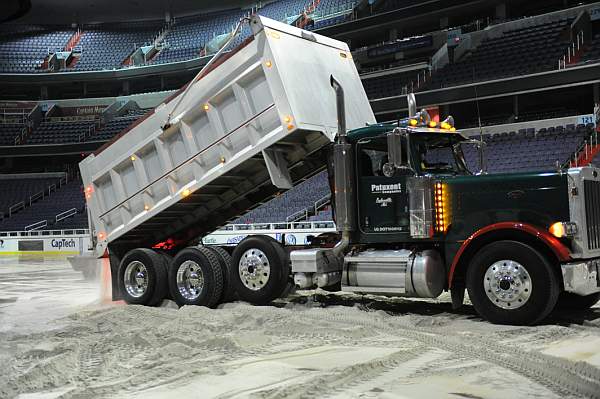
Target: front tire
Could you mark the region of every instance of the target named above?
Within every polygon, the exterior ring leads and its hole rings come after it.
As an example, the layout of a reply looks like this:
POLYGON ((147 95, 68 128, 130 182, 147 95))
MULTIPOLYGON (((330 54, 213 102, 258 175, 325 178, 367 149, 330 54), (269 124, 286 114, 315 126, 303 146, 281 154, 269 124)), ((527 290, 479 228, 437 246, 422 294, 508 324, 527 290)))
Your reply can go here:
POLYGON ((167 292, 167 266, 163 257, 151 249, 143 248, 139 248, 130 251, 125 255, 120 264, 118 273, 121 292, 126 303, 153 306, 160 304, 165 297, 167 292))
POLYGON ((558 299, 555 309, 561 311, 569 310, 574 311, 583 311, 587 310, 596 304, 600 299, 600 293, 597 293, 585 296, 582 296, 568 292, 561 292, 558 299))
POLYGON ((548 260, 531 246, 520 242, 507 240, 495 242, 487 245, 477 252, 471 261, 467 273, 467 287, 470 299, 477 312, 484 318, 493 323, 499 324, 528 325, 534 324, 545 318, 553 309, 558 299, 559 289, 557 278, 548 260))
POLYGON ((231 276, 230 281, 241 299, 250 303, 260 305, 266 304, 281 296, 288 284, 289 276, 289 262, 287 254, 281 245, 271 237, 265 236, 249 236, 240 242, 236 247, 233 253, 231 276))

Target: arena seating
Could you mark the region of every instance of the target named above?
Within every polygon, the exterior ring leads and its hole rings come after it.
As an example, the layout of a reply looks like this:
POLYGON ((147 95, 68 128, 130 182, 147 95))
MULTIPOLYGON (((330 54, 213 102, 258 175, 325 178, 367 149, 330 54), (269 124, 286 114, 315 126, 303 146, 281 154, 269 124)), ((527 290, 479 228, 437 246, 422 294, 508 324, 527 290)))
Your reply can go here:
MULTIPOLYGON (((540 171, 556 169, 556 164, 563 165, 593 131, 593 125, 569 125, 541 129, 537 132, 532 128, 515 131, 499 133, 491 135, 483 135, 486 146, 487 169, 489 173, 504 173, 528 171, 540 171)), ((463 146, 468 168, 475 173, 479 168, 478 152, 475 146, 463 146)), ((428 152, 428 161, 433 163, 438 162, 448 162, 448 153, 444 151, 435 151, 428 152)))
POLYGON ((347 20, 349 15, 358 1, 356 0, 321 0, 317 6, 313 18, 315 21, 313 25, 308 28, 314 30, 338 24, 347 20))
POLYGON ((136 49, 144 45, 149 45, 157 35, 163 24, 159 21, 155 22, 129 23, 126 25, 106 25, 92 29, 88 29, 84 27, 82 36, 77 46, 82 50, 81 57, 75 65, 73 70, 79 71, 102 70, 107 69, 120 68, 128 56, 136 49))
POLYGON ((331 221, 333 220, 333 216, 332 211, 330 206, 329 206, 325 209, 321 210, 315 215, 310 216, 308 220, 309 221, 313 222, 320 221, 331 221))
POLYGON ((130 111, 127 115, 113 119, 107 123, 101 128, 95 131, 86 141, 104 141, 109 140, 117 134, 128 127, 143 115, 145 114, 146 110, 142 110, 138 111, 130 111))
MULTIPOLYGON (((137 47, 151 44, 165 26, 163 21, 150 21, 122 24, 106 24, 81 27, 82 34, 75 47, 81 50, 81 54, 76 63, 65 71, 88 71, 121 68, 127 58, 137 47)), ((150 63, 155 64, 167 63, 187 60, 198 57, 206 44, 216 36, 230 32, 242 16, 250 10, 235 9, 187 17, 175 18, 163 40, 165 45, 150 63)), ((49 53, 63 49, 75 32, 71 29, 45 30, 41 28, 17 25, 7 25, 0 33, 0 71, 22 73, 39 71, 44 59, 49 53)), ((312 28, 314 29, 342 22, 354 5, 355 0, 323 0, 318 4, 315 14, 319 19, 312 28)), ((273 19, 290 23, 312 2, 308 0, 276 0, 260 8, 258 13, 273 19)), ((243 33, 235 39, 232 45, 237 45, 250 34, 247 26, 243 33)))
POLYGON ((423 71, 414 70, 406 72, 396 73, 379 77, 371 78, 367 79, 363 78, 362 82, 368 97, 372 99, 375 98, 383 98, 403 94, 403 90, 406 86, 410 86, 412 81, 416 83, 418 73, 423 71))
POLYGON ((85 203, 82 188, 80 181, 76 180, 64 185, 49 195, 21 211, 10 217, 0 221, 0 230, 5 231, 23 231, 25 227, 41 221, 46 220, 48 225, 45 229, 62 229, 87 228, 87 217, 83 217, 85 214, 85 203), (75 208, 80 216, 66 219, 57 223, 55 221, 56 215, 75 208))
POLYGON ((80 121, 57 122, 47 121, 43 121, 30 135, 27 140, 27 144, 52 144, 69 143, 85 141, 87 136, 93 131, 94 125, 94 121, 86 120, 80 121))
POLYGON ((597 62, 600 58, 600 34, 596 34, 593 38, 592 42, 587 46, 588 50, 583 55, 580 61, 582 63, 597 62))
POLYGON ((0 123, 0 146, 8 146, 15 145, 15 139, 25 127, 25 125, 21 123, 0 123))
POLYGON ((315 202, 321 199, 330 193, 327 181, 327 176, 325 172, 321 172, 290 190, 284 193, 265 204, 256 208, 233 222, 234 224, 253 223, 269 223, 285 221, 288 216, 313 206, 315 202))
POLYGON ((52 185, 57 185, 59 180, 58 178, 37 178, 6 179, 0 179, 0 218, 8 215, 8 211, 10 207, 21 202, 29 202, 30 197, 47 189, 52 185))
POLYGON ((563 19, 558 21, 550 22, 506 32, 499 37, 485 40, 468 56, 463 60, 449 64, 433 75, 432 83, 427 88, 436 88, 487 80, 519 75, 524 75, 556 69, 558 60, 563 54, 569 43, 560 36, 567 29, 570 21, 563 19))
MULTIPOLYGON (((216 36, 230 32, 239 20, 247 12, 237 9, 228 11, 181 18, 176 18, 165 38, 166 47, 152 60, 152 64, 182 61, 198 57, 206 44, 216 36)), ((298 16, 308 2, 304 0, 279 0, 268 4, 259 9, 258 13, 276 20, 285 21, 287 17, 293 17, 298 16)), ((247 26, 241 35, 234 40, 232 47, 238 44, 250 34, 247 26)))
POLYGON ((53 52, 59 50, 63 50, 69 39, 74 34, 74 30, 58 28, 52 30, 48 30, 44 28, 24 25, 4 25, 0 31, 0 71, 7 73, 32 73, 38 71, 49 52, 53 52))
POLYGON ((164 39, 167 48, 162 49, 152 61, 153 64, 174 62, 186 60, 198 57, 203 46, 216 35, 226 33, 231 31, 237 21, 241 18, 243 14, 241 10, 231 10, 226 12, 222 12, 178 18, 176 18, 164 39))

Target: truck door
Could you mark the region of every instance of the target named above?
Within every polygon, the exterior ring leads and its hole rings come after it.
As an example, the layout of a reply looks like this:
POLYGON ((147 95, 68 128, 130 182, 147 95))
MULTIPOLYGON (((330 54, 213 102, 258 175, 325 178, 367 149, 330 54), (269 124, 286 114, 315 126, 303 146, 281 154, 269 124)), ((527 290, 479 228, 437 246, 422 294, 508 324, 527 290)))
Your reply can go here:
POLYGON ((388 162, 388 155, 386 138, 378 138, 361 140, 357 145, 357 181, 359 221, 359 227, 363 233, 373 234, 409 232, 408 194, 406 188, 407 176, 393 169, 384 167, 388 162))

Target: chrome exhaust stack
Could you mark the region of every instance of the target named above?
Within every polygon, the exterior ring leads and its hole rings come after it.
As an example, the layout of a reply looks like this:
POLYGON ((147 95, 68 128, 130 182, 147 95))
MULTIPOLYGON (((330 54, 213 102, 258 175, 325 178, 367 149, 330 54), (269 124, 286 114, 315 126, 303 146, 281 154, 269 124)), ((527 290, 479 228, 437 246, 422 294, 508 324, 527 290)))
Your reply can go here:
POLYGON ((417 113, 417 107, 416 98, 414 94, 415 93, 410 93, 407 95, 408 109, 408 113, 409 117, 414 117, 417 113))
POLYGON ((332 75, 329 81, 336 94, 336 99, 338 130, 333 147, 334 173, 334 186, 333 199, 335 203, 335 220, 337 228, 341 233, 341 240, 332 248, 313 248, 290 251, 290 257, 295 286, 299 289, 304 289, 314 287, 326 287, 340 283, 344 262, 344 256, 349 245, 351 232, 355 230, 357 225, 356 216, 356 199, 354 183, 354 153, 352 145, 347 140, 344 91, 341 85, 332 75))
POLYGON ((350 237, 350 232, 356 230, 356 198, 354 186, 354 153, 352 145, 347 142, 346 119, 345 110, 344 91, 341 85, 332 75, 330 79, 330 83, 336 94, 336 101, 338 121, 338 131, 336 137, 336 141, 333 146, 334 166, 334 197, 336 209, 335 215, 337 228, 342 234, 342 240, 334 247, 333 251, 336 256, 340 256, 349 245, 350 237))

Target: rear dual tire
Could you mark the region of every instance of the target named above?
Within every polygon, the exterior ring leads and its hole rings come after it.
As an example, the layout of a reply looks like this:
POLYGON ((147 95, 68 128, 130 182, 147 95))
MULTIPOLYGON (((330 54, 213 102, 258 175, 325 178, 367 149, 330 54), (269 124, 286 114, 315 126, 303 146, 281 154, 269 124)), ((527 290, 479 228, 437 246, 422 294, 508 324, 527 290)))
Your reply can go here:
POLYGON ((156 306, 160 304, 167 294, 167 271, 168 265, 166 259, 151 249, 139 248, 130 251, 124 256, 120 264, 118 272, 121 293, 126 303, 139 305, 156 306))
POLYGON ((173 259, 169 268, 168 276, 169 288, 172 298, 179 306, 190 305, 204 306, 212 308, 219 304, 223 295, 223 286, 224 282, 223 277, 222 267, 216 254, 210 249, 203 247, 189 247, 179 252, 173 259))

